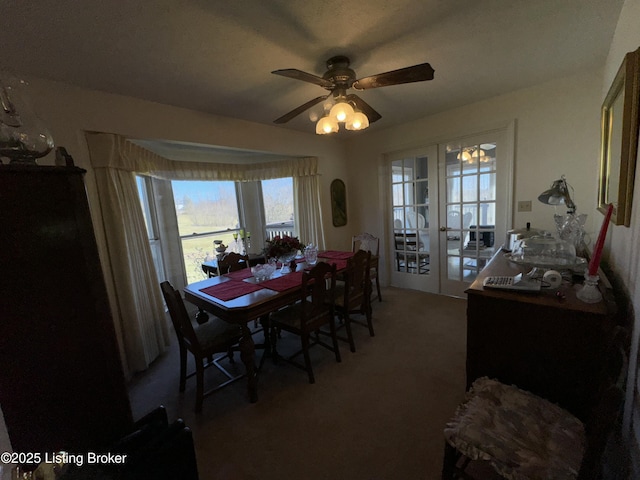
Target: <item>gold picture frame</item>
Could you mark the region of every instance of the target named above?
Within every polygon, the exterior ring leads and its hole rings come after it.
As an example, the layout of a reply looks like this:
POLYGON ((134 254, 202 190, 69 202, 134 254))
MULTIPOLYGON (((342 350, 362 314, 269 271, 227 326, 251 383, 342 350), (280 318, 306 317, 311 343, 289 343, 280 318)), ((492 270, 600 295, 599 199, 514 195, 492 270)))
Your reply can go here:
POLYGON ((640 89, 640 48, 626 54, 602 106, 601 117, 601 139, 598 210, 605 214, 610 203, 614 205, 611 221, 616 225, 630 226, 638 140, 640 89))

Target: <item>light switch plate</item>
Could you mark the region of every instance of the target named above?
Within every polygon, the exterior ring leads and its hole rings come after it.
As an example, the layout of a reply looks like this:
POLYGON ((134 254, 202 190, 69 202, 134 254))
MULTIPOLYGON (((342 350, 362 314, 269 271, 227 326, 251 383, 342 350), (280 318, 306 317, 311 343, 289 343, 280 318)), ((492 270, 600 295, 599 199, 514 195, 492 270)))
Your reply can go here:
POLYGON ((518 201, 518 212, 531 212, 532 210, 532 202, 530 201, 518 201))

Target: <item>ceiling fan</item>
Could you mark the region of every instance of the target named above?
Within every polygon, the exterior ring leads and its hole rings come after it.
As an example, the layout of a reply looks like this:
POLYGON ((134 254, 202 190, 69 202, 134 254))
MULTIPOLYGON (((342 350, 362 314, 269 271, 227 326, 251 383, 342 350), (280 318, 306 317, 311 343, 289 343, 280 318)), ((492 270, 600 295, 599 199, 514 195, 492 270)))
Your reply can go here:
MULTIPOLYGON (((356 90, 363 90, 401 84, 432 80, 434 76, 434 70, 429 63, 425 63, 357 79, 356 74, 349 66, 351 61, 345 56, 334 56, 326 61, 327 71, 321 77, 295 69, 286 69, 276 70, 271 73, 315 84, 329 90, 329 94, 317 97, 303 104, 275 120, 274 123, 279 124, 285 123, 317 104, 332 96, 336 103, 346 103, 356 110, 366 115, 367 125, 380 119, 382 116, 356 94, 347 94, 347 90, 353 87, 356 90)), ((337 131, 337 123, 336 123, 333 131, 337 131)), ((347 129, 360 129, 358 128, 350 128, 348 124, 347 129)), ((321 132, 317 133, 331 133, 327 131, 321 132)))

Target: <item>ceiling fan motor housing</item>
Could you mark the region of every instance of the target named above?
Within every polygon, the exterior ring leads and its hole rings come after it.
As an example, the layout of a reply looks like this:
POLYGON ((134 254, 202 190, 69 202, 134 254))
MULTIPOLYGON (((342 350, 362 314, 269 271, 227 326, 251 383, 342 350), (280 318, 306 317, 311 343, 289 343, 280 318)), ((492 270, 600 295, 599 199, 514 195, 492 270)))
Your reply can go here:
POLYGON ((334 83, 335 87, 324 87, 328 90, 332 91, 337 88, 346 90, 350 88, 356 79, 355 71, 349 68, 350 60, 345 56, 335 56, 327 60, 326 64, 328 70, 323 76, 324 79, 334 83))

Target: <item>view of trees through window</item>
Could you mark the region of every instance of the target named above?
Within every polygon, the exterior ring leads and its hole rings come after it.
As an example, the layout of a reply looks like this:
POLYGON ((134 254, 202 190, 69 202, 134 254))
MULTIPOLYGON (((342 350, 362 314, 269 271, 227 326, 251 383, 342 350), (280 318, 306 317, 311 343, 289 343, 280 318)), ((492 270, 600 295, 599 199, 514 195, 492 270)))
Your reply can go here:
POLYGON ((294 212, 293 193, 293 178, 277 178, 279 179, 263 180, 262 184, 263 200, 265 212, 265 222, 268 228, 284 223, 293 225, 294 212))
MULTIPOLYGON (((222 240, 224 244, 232 248, 235 243, 233 236, 242 228, 247 227, 243 223, 239 209, 235 181, 172 181, 172 186, 179 233, 181 241, 188 284, 203 279, 204 275, 201 266, 204 260, 216 258, 213 240, 222 240)), ((254 218, 264 218, 263 230, 270 239, 274 235, 293 234, 293 219, 294 211, 292 178, 281 178, 261 181, 264 209, 264 213, 257 211, 258 205, 244 205, 245 210, 255 209, 250 215, 254 218)), ((260 252, 261 247, 253 245, 250 252, 260 252)))
POLYGON ((203 279, 202 263, 205 259, 215 257, 213 239, 222 240, 227 246, 233 239, 232 234, 240 228, 240 218, 236 193, 235 183, 231 181, 172 181, 172 186, 179 233, 181 241, 187 278, 189 283, 203 279))

